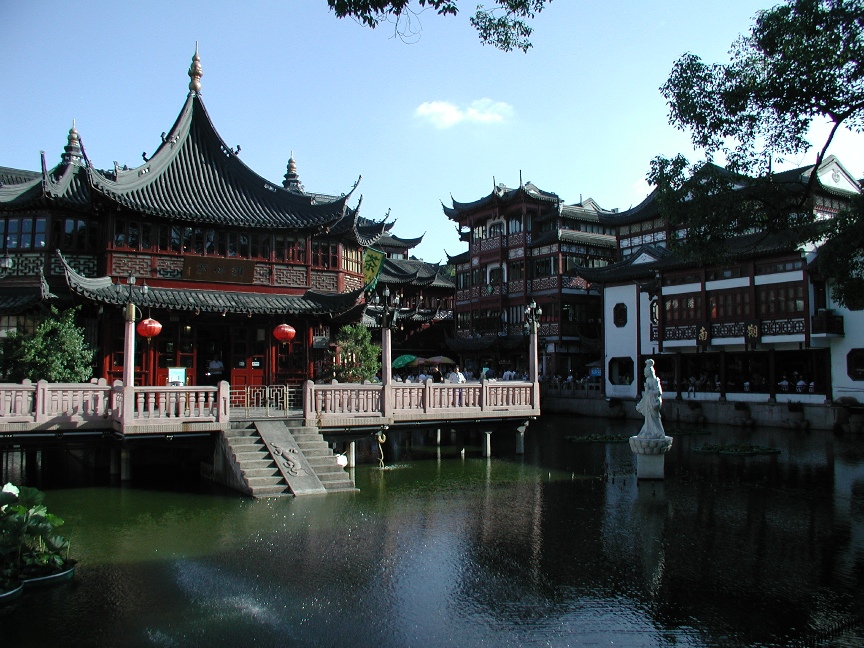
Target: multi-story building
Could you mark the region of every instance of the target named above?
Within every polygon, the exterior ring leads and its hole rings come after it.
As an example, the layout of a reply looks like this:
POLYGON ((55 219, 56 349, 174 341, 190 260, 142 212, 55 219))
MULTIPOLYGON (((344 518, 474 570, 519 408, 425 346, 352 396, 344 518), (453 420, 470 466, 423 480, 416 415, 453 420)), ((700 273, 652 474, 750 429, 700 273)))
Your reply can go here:
MULTIPOLYGON (((601 222, 617 230, 623 259, 603 268, 578 270, 581 278, 602 291, 604 331, 603 370, 606 396, 635 396, 639 392, 644 359, 652 358, 666 390, 681 393, 706 391, 747 400, 786 394, 801 401, 817 401, 864 393, 864 343, 859 332, 864 319, 861 312, 848 311, 832 301, 830 287, 819 275, 814 262, 819 252, 817 245, 801 247, 783 233, 756 233, 734 239, 723 262, 705 266, 671 253, 666 244, 673 232, 659 215, 655 193, 640 205, 623 213, 602 215, 601 222)), ((829 218, 862 189, 835 157, 828 157, 817 169, 812 166, 776 174, 775 181, 799 192, 806 186, 812 172, 817 174, 809 204, 820 218, 829 218)))
POLYGON ((541 375, 549 375, 584 372, 585 365, 598 358, 601 329, 599 293, 575 275, 579 268, 601 268, 616 259, 615 229, 603 223, 602 217, 614 213, 602 209, 592 199, 568 206, 555 194, 541 190, 533 184, 520 182, 519 188, 511 189, 499 183, 489 195, 469 203, 452 201, 452 207, 444 207, 445 215, 457 223, 461 239, 469 245, 468 251, 448 259, 456 271, 455 334, 448 342, 452 350, 462 356, 470 371, 490 367, 499 374, 509 369, 520 372, 526 368, 527 346, 524 330, 526 307, 533 302, 541 309, 539 328, 541 375))

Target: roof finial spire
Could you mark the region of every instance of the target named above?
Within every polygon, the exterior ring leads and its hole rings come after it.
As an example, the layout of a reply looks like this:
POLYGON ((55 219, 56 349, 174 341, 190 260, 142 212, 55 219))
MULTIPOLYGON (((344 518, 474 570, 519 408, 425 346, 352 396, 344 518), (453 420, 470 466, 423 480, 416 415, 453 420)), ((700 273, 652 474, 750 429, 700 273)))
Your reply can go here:
POLYGON ((71 128, 68 133, 67 144, 64 148, 64 153, 62 156, 62 160, 64 164, 80 164, 82 152, 80 145, 80 140, 76 125, 75 119, 73 119, 73 123, 71 128))
POLYGON ((189 88, 191 92, 200 93, 201 87, 200 81, 203 74, 203 70, 200 62, 200 58, 198 52, 198 43, 196 40, 195 52, 188 73, 190 79, 189 88))
POLYGON ((287 171, 284 177, 283 186, 285 189, 301 193, 305 193, 305 190, 299 179, 296 167, 296 163, 293 157, 293 150, 291 153, 287 167, 287 171))

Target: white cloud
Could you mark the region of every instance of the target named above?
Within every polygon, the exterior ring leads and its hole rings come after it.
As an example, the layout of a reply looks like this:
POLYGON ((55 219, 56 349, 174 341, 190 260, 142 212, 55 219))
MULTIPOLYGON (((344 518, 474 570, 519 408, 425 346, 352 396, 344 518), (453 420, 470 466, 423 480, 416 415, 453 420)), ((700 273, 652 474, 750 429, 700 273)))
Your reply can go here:
POLYGON ((487 97, 473 101, 468 107, 463 108, 449 102, 439 101, 425 102, 415 109, 415 117, 430 124, 439 129, 448 129, 460 123, 498 124, 506 122, 513 114, 513 107, 506 103, 493 101, 487 97))

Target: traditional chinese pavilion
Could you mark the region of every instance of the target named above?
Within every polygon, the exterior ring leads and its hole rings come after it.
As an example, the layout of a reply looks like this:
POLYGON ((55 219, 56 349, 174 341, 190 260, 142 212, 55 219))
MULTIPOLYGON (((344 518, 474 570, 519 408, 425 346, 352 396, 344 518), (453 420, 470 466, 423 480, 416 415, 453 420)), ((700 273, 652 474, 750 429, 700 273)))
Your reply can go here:
POLYGON ((349 206, 355 186, 339 197, 307 192, 301 183, 292 157, 281 185, 265 179, 246 166, 215 130, 201 97, 202 67, 196 50, 189 72, 189 93, 174 125, 163 134, 158 149, 135 168, 117 165, 111 170, 98 170, 91 164, 74 123, 59 164, 48 169, 44 154, 39 172, 0 168, 0 237, 3 247, 0 263, 0 325, 6 329, 25 326, 29 315, 52 302, 62 307, 82 304, 81 318, 90 344, 99 350, 94 374, 112 380, 123 377, 123 317, 129 303, 136 305, 138 317, 156 319, 163 327, 156 337, 139 339, 134 360, 135 383, 160 385, 179 376, 189 384, 213 384, 207 368, 216 357, 224 364, 223 378, 238 386, 282 383, 315 377, 328 361, 332 326, 360 319, 364 310, 362 260, 366 245, 406 243, 390 234, 391 223, 367 220, 359 215, 360 200, 349 206), (293 340, 276 339, 272 332, 282 323, 297 331, 293 340))

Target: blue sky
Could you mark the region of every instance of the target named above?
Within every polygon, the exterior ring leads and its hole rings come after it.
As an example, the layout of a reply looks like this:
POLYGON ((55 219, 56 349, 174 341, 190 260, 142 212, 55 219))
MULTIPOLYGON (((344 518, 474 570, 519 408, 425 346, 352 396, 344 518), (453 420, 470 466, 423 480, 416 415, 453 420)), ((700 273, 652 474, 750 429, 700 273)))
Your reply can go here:
MULTIPOLYGON (((379 220, 390 210, 398 236, 426 236, 414 253, 433 263, 464 250, 452 223, 442 214, 441 202, 471 201, 489 194, 495 181, 516 187, 521 177, 573 203, 592 196, 603 207, 625 209, 641 201, 649 191, 644 179, 653 156, 681 153, 695 159, 688 136, 668 126, 666 105, 659 91, 677 57, 690 50, 710 62, 723 62, 736 35, 748 31, 754 13, 777 3, 752 0, 591 1, 554 0, 533 24, 532 51, 504 53, 481 44, 468 23, 470 1, 456 19, 422 13, 420 39, 406 45, 387 24, 372 31, 351 20, 338 20, 321 0, 177 1, 122 2, 2 0, 0 113, 5 127, 0 143, 0 165, 39 170, 39 150, 45 150, 49 167, 58 162, 73 118, 90 159, 100 168, 142 164, 141 153, 152 154, 180 111, 188 90, 188 69, 197 40, 203 69, 202 96, 212 119, 228 146, 241 145, 240 158, 260 175, 280 184, 292 151, 307 191, 336 194, 349 191, 359 175, 363 216, 379 220)), ((832 150, 855 177, 864 177, 864 136, 843 133, 832 150)), ((812 163, 815 153, 794 163, 812 163)))

